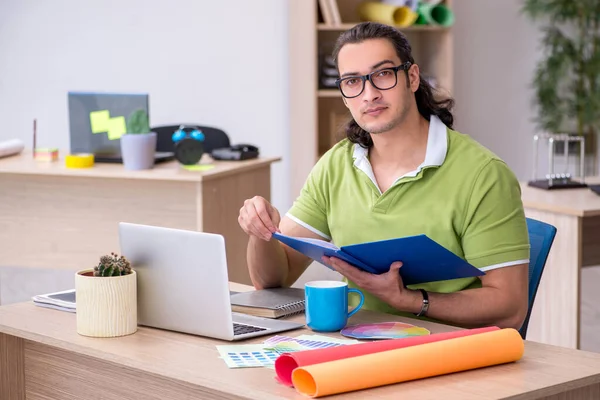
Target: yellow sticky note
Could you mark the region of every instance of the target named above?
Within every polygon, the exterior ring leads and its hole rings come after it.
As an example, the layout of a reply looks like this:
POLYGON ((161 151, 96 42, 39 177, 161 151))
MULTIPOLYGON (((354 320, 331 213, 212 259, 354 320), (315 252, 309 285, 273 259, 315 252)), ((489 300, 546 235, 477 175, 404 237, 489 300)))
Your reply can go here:
POLYGON ((194 171, 205 171, 214 168, 214 165, 207 164, 209 165, 184 165, 183 168, 187 170, 194 171))
POLYGON ((90 121, 91 129, 93 133, 102 133, 108 131, 108 124, 110 119, 110 115, 108 110, 103 110, 99 111, 95 111, 90 113, 90 121))
POLYGON ((120 139, 122 135, 126 133, 127 128, 125 118, 122 116, 118 117, 115 117, 109 120, 107 125, 108 127, 107 132, 108 130, 108 140, 115 140, 120 139))

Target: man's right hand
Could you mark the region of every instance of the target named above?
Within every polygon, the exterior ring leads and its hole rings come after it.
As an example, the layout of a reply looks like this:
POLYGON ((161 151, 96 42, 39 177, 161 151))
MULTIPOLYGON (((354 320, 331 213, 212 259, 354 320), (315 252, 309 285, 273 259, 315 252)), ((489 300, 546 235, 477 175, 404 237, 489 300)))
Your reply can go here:
POLYGON ((273 233, 279 231, 279 225, 281 218, 278 210, 274 207, 265 199, 259 196, 245 200, 243 206, 240 210, 238 221, 242 229, 249 235, 267 241, 271 239, 273 233))

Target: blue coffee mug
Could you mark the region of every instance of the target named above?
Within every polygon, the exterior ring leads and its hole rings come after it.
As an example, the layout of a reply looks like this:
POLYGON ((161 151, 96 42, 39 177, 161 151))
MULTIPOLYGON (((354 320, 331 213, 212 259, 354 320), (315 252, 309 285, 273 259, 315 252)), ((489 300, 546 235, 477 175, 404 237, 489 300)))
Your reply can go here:
POLYGON ((324 332, 329 332, 338 331, 344 328, 347 324, 348 318, 355 314, 363 305, 364 301, 364 295, 358 289, 349 289, 347 283, 339 281, 313 281, 305 284, 305 307, 306 323, 308 327, 315 331, 324 332), (360 303, 352 310, 348 312, 348 297, 350 293, 356 293, 360 295, 360 303))

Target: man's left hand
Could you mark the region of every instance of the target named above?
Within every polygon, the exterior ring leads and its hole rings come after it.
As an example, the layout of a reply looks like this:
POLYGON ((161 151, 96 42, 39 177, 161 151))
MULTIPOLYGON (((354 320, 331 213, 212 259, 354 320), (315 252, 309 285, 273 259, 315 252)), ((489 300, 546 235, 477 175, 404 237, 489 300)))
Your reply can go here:
POLYGON ((402 262, 396 262, 392 263, 388 272, 381 274, 374 274, 363 271, 351 265, 340 259, 333 257, 323 257, 323 262, 330 266, 335 270, 353 282, 359 287, 372 294, 391 306, 401 311, 417 312, 420 310, 421 296, 418 292, 405 288, 400 275, 399 270, 402 266, 402 262))

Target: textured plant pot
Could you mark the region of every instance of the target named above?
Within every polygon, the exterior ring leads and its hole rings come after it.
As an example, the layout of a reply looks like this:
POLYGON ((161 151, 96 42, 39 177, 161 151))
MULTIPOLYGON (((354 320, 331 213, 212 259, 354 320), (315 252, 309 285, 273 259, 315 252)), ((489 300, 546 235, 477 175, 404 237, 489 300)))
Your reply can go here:
POLYGON ((155 132, 149 132, 151 133, 139 134, 124 134, 120 139, 121 153, 125 169, 130 170, 139 170, 150 169, 154 166, 155 160, 155 155, 157 143, 157 136, 155 132))
POLYGON ((80 335, 95 337, 114 337, 132 334, 137 331, 137 276, 135 271, 128 275, 109 277, 93 277, 93 268, 77 272, 75 277, 76 299, 76 309, 77 331, 80 335))

